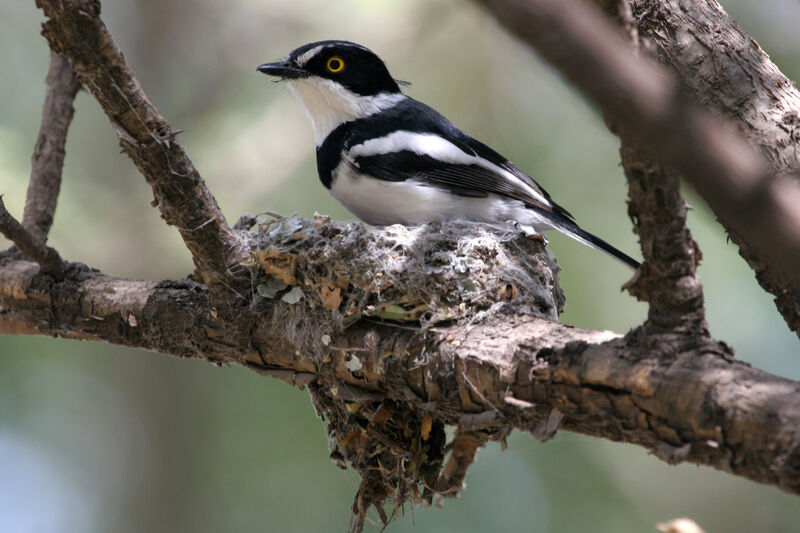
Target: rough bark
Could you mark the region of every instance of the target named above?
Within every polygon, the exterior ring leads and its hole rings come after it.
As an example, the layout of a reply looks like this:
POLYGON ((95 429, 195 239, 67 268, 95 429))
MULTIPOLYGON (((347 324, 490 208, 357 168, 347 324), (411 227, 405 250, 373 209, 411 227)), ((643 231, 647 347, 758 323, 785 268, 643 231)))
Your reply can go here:
POLYGON ((679 179, 673 170, 657 162, 638 146, 635 139, 622 135, 620 152, 629 190, 629 202, 628 211, 640 240, 644 258, 642 266, 636 277, 625 285, 628 291, 636 297, 649 303, 646 327, 650 333, 678 332, 703 338, 710 336, 706 321, 702 285, 696 270, 701 258, 701 253, 686 224, 687 205, 680 191, 679 179))
MULTIPOLYGON (((631 213, 642 242, 646 263, 630 290, 651 305, 648 323, 626 335, 582 330, 553 321, 564 304, 556 273, 540 242, 508 232, 435 224, 412 230, 395 227, 380 230, 316 219, 241 220, 238 233, 228 227, 214 200, 169 126, 148 101, 100 19, 97 0, 37 0, 48 18, 43 31, 53 50, 63 52, 111 120, 123 146, 149 182, 166 221, 178 227, 200 271, 200 280, 140 281, 114 278, 79 264, 52 263, 51 250, 0 207, 0 226, 35 264, 13 250, 0 254, 0 333, 33 334, 102 341, 227 364, 238 364, 309 390, 317 412, 327 419, 332 460, 358 469, 363 479, 353 504, 353 530, 361 529, 367 508, 374 505, 385 523, 389 518, 380 505, 386 497, 430 501, 433 494, 456 495, 477 449, 490 439, 501 440, 515 427, 545 441, 560 428, 643 446, 665 461, 704 464, 800 495, 800 385, 733 361, 729 347, 710 338, 704 320, 702 293, 695 271, 698 252, 685 226, 685 209, 674 174, 647 154, 660 155, 696 181, 701 194, 718 186, 724 209, 742 208, 741 217, 759 231, 778 228, 757 252, 783 268, 796 251, 793 232, 782 226, 797 207, 775 201, 786 182, 768 181, 759 160, 740 139, 686 103, 678 86, 652 66, 634 59, 594 14, 577 11, 573 2, 486 0, 509 25, 537 45, 579 86, 602 105, 621 132, 623 162, 630 182, 631 213), (458 426, 453 441, 445 443, 444 425, 458 426), (772 256, 777 242, 785 245, 784 255, 772 256)), ((642 21, 623 9, 616 13, 630 33, 639 33, 642 21)))
POLYGON ((681 82, 693 92, 703 104, 735 122, 753 146, 777 168, 789 174, 796 174, 800 167, 800 153, 797 149, 800 133, 797 128, 800 115, 800 93, 792 81, 785 76, 753 38, 746 34, 715 0, 630 0, 633 15, 639 35, 655 47, 659 58, 680 75, 681 82))
POLYGON ((53 50, 68 57, 80 81, 95 97, 111 121, 124 151, 136 165, 153 189, 154 199, 166 223, 176 226, 192 256, 202 278, 211 286, 215 286, 237 268, 241 258, 241 248, 212 195, 176 137, 179 131, 174 131, 146 96, 100 17, 100 2, 96 0, 36 0, 48 19, 43 26, 43 34, 53 50))
MULTIPOLYGON (((783 75, 756 41, 746 34, 715 0, 688 1, 684 0, 631 0, 634 24, 641 36, 661 61, 670 66, 679 76, 682 83, 703 105, 735 123, 738 128, 769 162, 776 172, 796 177, 800 171, 800 94, 793 82, 783 75)), ((782 273, 758 254, 756 248, 736 233, 728 231, 731 238, 739 247, 740 253, 754 271, 760 285, 774 296, 777 308, 791 330, 800 335, 800 291, 791 288, 782 273)))
MULTIPOLYGON (((706 320, 702 284, 696 271, 702 256, 699 246, 692 237, 687 224, 687 205, 681 193, 678 175, 673 169, 661 163, 641 147, 636 137, 615 122, 613 117, 605 116, 609 130, 619 136, 621 162, 628 184, 628 213, 640 242, 644 261, 636 277, 626 285, 627 290, 637 298, 648 302, 648 319, 644 326, 649 333, 682 332, 687 335, 710 336, 706 320)), ((639 53, 641 41, 627 0, 599 0, 601 7, 621 25, 635 53, 639 53)))
POLYGON ((44 243, 51 227, 60 189, 67 131, 74 114, 73 101, 80 87, 68 60, 55 52, 51 52, 51 60, 46 80, 47 90, 42 113, 42 121, 32 158, 31 173, 22 220, 22 225, 37 239, 44 243))
MULTIPOLYGON (((35 236, 9 213, 5 207, 2 197, 0 195, 0 233, 13 242, 20 251, 36 261, 41 267, 42 271, 57 277, 61 277, 65 266, 63 261, 56 250, 44 244, 44 242, 35 236)), ((17 255, 13 248, 8 252, 8 255, 17 255)))
MULTIPOLYGON (((780 282, 773 289, 787 297, 800 293, 800 216, 800 184, 796 179, 775 173, 731 128, 726 128, 684 97, 682 86, 672 75, 642 58, 637 58, 598 12, 577 1, 559 2, 552 0, 482 0, 508 29, 533 46, 604 112, 625 127, 649 152, 673 166, 693 184, 737 242, 743 242, 780 282)), ((738 85, 747 85, 746 79, 738 79, 738 85)), ((714 25, 705 31, 718 33, 714 25)), ((773 91, 772 98, 781 97, 777 91, 773 91)), ((794 320, 786 321, 794 329, 794 320)), ((683 46, 678 38, 675 46, 683 46)))
MULTIPOLYGON (((7 259, 0 267, 0 332, 47 335, 106 341, 186 357, 198 357, 216 363, 238 363, 294 384, 307 384, 369 412, 388 400, 431 416, 434 420, 501 439, 511 427, 548 439, 559 428, 643 446, 665 461, 704 464, 800 495, 800 385, 733 360, 723 344, 683 345, 679 336, 669 344, 661 336, 656 344, 640 330, 624 337, 608 332, 586 331, 532 315, 499 314, 480 324, 460 323, 423 330, 361 320, 331 337, 323 347, 313 336, 297 340, 274 323, 274 310, 286 303, 265 300, 255 308, 221 309, 213 307, 206 287, 191 281, 153 282, 114 278, 81 266, 73 266, 62 282, 40 273, 36 263, 7 259)), ((296 271, 298 279, 314 274, 311 262, 308 272, 296 271)))

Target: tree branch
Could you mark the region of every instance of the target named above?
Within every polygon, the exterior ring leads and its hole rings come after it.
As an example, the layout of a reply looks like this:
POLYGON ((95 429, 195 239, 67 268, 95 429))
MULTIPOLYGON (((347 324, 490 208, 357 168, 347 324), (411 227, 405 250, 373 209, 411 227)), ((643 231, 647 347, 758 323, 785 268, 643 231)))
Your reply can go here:
POLYGON ((38 263, 42 271, 57 277, 61 277, 65 266, 63 261, 56 250, 46 245, 31 233, 8 212, 0 194, 0 233, 13 242, 20 250, 38 263))
MULTIPOLYGON (((715 0, 630 0, 637 30, 664 63, 669 65, 702 104, 736 123, 737 127, 770 163, 775 172, 797 176, 800 166, 800 92, 775 65, 754 39, 742 31, 715 0)), ((735 232, 728 231, 731 238, 739 247, 740 254, 754 271, 761 286, 775 297, 776 306, 791 330, 800 335, 800 291, 792 288, 783 274, 758 253, 758 248, 735 232)))
MULTIPOLYGON (((457 231, 422 228, 404 237, 392 230, 365 229, 361 225, 306 221, 294 234, 297 241, 270 226, 257 238, 248 236, 251 245, 270 252, 263 257, 277 274, 281 265, 294 265, 291 273, 305 296, 294 305, 280 299, 281 293, 232 310, 214 308, 204 287, 191 281, 145 282, 115 278, 87 269, 72 269, 62 282, 40 276, 31 262, 8 260, 0 264, 0 332, 50 335, 100 340, 220 363, 235 363, 311 387, 317 404, 329 421, 335 456, 355 462, 366 445, 351 426, 363 417, 366 433, 386 426, 378 412, 402 413, 404 421, 430 416, 435 424, 451 424, 487 438, 502 439, 512 427, 547 439, 559 428, 643 446, 667 462, 691 461, 800 494, 800 383, 773 376, 733 360, 724 345, 682 341, 649 343, 641 330, 626 337, 575 328, 547 319, 546 307, 524 314, 517 310, 552 290, 540 285, 508 301, 508 292, 496 301, 510 305, 476 322, 472 319, 420 329, 407 319, 405 327, 359 319, 343 330, 331 326, 377 282, 384 287, 383 295, 397 297, 420 284, 414 261, 429 261, 434 250, 453 250, 454 257, 439 256, 448 287, 481 279, 509 260, 545 260, 538 243, 515 240, 502 242, 457 231), (345 268, 338 277, 329 274, 358 257, 386 258, 393 254, 398 268, 385 270, 379 281, 366 270, 362 279, 345 268), (460 264, 459 254, 470 248, 487 262, 487 268, 461 273, 447 265, 460 264), (471 248, 477 242, 512 255, 493 263, 489 254, 471 248), (319 282, 342 288, 335 308, 319 282), (429 231, 436 242, 421 246, 429 231), (318 327, 303 327, 310 320, 318 327)), ((499 287, 513 276, 507 269, 489 285, 499 287)), ((547 272, 546 266, 530 267, 536 276, 547 272)), ((467 314, 478 309, 474 300, 467 300, 467 314)), ((453 460, 469 462, 470 453, 461 453, 453 460)), ((354 260, 357 270, 367 264, 354 260)), ((368 312, 368 300, 359 313, 368 312)))
POLYGON ((80 87, 68 60, 55 52, 51 52, 50 64, 46 80, 47 90, 42 112, 42 120, 32 159, 31 173, 22 220, 22 225, 38 240, 45 244, 52 223, 60 188, 67 132, 74 114, 73 101, 80 87))
MULTIPOLYGON (((354 529, 359 530, 370 505, 386 520, 381 504, 390 493, 398 500, 431 501, 433 493, 456 495, 477 449, 490 439, 503 440, 513 427, 545 441, 560 428, 640 445, 667 462, 692 461, 800 494, 800 383, 772 376, 735 361, 726 345, 709 339, 703 316, 702 292, 695 273, 696 247, 685 227, 685 207, 672 172, 651 162, 647 153, 655 153, 692 177, 701 194, 723 187, 709 203, 745 242, 769 228, 757 250, 794 291, 800 274, 786 265, 799 256, 795 206, 776 193, 795 194, 793 181, 774 180, 743 141, 682 100, 679 86, 652 65, 635 59, 597 16, 574 3, 549 0, 484 0, 597 101, 620 128, 633 212, 647 261, 630 291, 651 301, 649 324, 626 335, 582 330, 554 322, 565 303, 553 265, 540 242, 480 225, 432 224, 413 229, 370 229, 359 224, 289 218, 256 224, 258 231, 232 230, 166 121, 147 99, 102 22, 97 0, 36 0, 48 18, 43 32, 54 51, 63 52, 110 118, 123 147, 149 182, 166 221, 178 227, 207 286, 189 280, 149 282, 120 279, 72 263, 57 277, 43 275, 51 250, 16 223, 0 204, 0 227, 16 236, 43 268, 12 254, 0 255, 0 333, 38 334, 105 341, 225 364, 235 363, 309 390, 316 411, 327 420, 333 460, 357 469, 363 478, 354 502, 354 529), (225 282, 232 267, 247 269, 231 289, 225 282), (730 221, 732 208, 756 233, 730 221), (444 424, 457 426, 456 437, 447 445, 444 424), (253 256, 249 268, 239 262, 253 256)), ((633 31, 632 17, 621 11, 619 17, 633 31)))
POLYGON ((650 333, 670 333, 697 334, 702 337, 709 337, 709 331, 706 321, 702 284, 696 270, 702 255, 686 224, 687 205, 680 191, 679 179, 673 170, 657 162, 637 144, 635 139, 622 133, 620 152, 629 190, 629 214, 634 223, 635 231, 639 235, 644 258, 643 264, 637 276, 625 286, 638 299, 649 302, 648 317, 645 327, 650 333))
POLYGON ((177 227, 206 283, 213 285, 236 269, 242 258, 242 251, 235 233, 227 224, 216 202, 181 145, 174 139, 177 134, 149 101, 100 17, 100 3, 96 0, 36 0, 48 19, 43 26, 43 33, 52 49, 70 60, 80 82, 91 91, 111 121, 123 149, 136 165, 152 188, 162 216, 167 223, 177 227))
MULTIPOLYGON (((696 270, 702 255, 687 225, 687 205, 680 191, 680 182, 674 170, 658 162, 641 147, 636 137, 615 122, 612 117, 606 116, 606 122, 610 130, 619 136, 621 161, 628 184, 629 205, 628 212, 634 226, 634 232, 639 235, 644 261, 636 277, 625 285, 629 292, 640 300, 649 302, 648 319, 644 326, 647 332, 652 334, 669 333, 697 334, 702 338, 710 337, 706 320, 702 285, 696 270)), ((605 11, 622 26, 635 52, 640 52, 640 41, 627 0, 597 0, 605 11)))
POLYGON ((749 147, 745 141, 729 129, 722 128, 718 123, 683 97, 680 86, 672 76, 645 60, 635 57, 606 19, 587 6, 574 1, 534 0, 481 0, 511 31, 533 46, 606 113, 622 124, 651 152, 683 173, 708 203, 729 231, 744 241, 779 273, 790 290, 800 292, 800 228, 800 185, 796 180, 771 174, 767 166, 749 147))

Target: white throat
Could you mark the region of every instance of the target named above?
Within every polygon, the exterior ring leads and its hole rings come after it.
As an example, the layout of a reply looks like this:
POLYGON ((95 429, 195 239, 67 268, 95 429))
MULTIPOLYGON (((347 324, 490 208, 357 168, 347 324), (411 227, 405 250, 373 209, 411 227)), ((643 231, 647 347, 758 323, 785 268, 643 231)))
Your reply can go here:
POLYGON ((372 96, 362 96, 347 89, 340 84, 327 79, 313 76, 308 78, 300 78, 288 80, 288 86, 295 96, 303 105, 312 125, 316 145, 320 146, 329 133, 342 123, 366 117, 392 107, 407 97, 399 93, 382 93, 372 96))

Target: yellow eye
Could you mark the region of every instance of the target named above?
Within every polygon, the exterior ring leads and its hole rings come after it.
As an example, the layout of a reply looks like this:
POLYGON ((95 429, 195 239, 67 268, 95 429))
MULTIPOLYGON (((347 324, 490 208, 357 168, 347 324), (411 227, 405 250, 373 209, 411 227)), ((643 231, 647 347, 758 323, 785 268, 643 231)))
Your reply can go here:
POLYGON ((326 66, 329 71, 333 73, 337 73, 343 70, 345 65, 343 59, 337 56, 333 56, 327 60, 326 66))

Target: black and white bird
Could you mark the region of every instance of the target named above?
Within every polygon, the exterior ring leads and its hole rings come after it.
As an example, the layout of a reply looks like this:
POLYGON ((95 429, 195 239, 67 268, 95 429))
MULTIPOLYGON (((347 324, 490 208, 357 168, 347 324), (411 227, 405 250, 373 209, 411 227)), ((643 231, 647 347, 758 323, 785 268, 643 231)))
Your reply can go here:
POLYGON ((636 260, 578 226, 569 212, 554 202, 543 188, 506 158, 460 130, 434 109, 403 94, 381 59, 366 47, 347 41, 319 41, 296 48, 285 60, 259 65, 257 71, 283 79, 305 108, 312 125, 316 146, 318 174, 323 184, 339 202, 360 219, 372 225, 402 224, 412 226, 438 220, 461 219, 498 224, 513 221, 526 232, 533 233, 554 229, 586 245, 604 252, 633 269, 640 267, 636 260))

